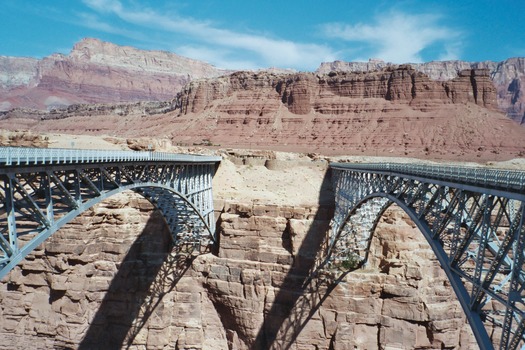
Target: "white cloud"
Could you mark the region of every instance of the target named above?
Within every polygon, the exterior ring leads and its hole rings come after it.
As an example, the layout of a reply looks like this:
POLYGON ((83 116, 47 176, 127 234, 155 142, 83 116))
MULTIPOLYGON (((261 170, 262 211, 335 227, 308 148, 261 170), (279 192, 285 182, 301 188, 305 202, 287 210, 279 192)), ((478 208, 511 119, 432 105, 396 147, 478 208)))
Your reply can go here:
POLYGON ((78 13, 78 18, 85 27, 90 28, 95 30, 112 34, 115 34, 134 39, 139 40, 147 40, 147 37, 143 34, 137 31, 128 30, 118 26, 116 26, 100 20, 96 15, 85 13, 78 13))
POLYGON ((407 14, 399 12, 389 12, 376 17, 374 24, 366 24, 360 23, 352 25, 348 24, 333 23, 324 25, 323 30, 328 37, 345 40, 351 42, 361 42, 370 47, 365 50, 369 57, 379 58, 393 63, 422 62, 422 51, 436 44, 445 45, 441 56, 457 58, 459 48, 457 44, 460 33, 439 24, 441 16, 432 14, 407 14))
MULTIPOLYGON (((118 0, 83 0, 84 4, 101 15, 113 14, 126 23, 172 34, 183 34, 196 40, 197 44, 185 48, 186 53, 198 54, 199 57, 189 56, 205 60, 219 67, 232 67, 231 62, 236 64, 243 63, 242 69, 263 68, 270 66, 276 66, 284 68, 314 69, 323 61, 330 61, 336 59, 332 49, 324 45, 297 43, 287 40, 270 38, 263 35, 247 34, 216 27, 213 23, 175 15, 164 14, 149 8, 133 8, 124 5, 118 0), (238 60, 240 56, 250 58, 238 60), (205 43, 208 49, 202 49, 205 43)), ((115 30, 115 26, 110 26, 107 31, 115 30)), ((99 22, 97 26, 103 30, 103 26, 99 22)))
POLYGON ((211 57, 214 57, 213 65, 222 68, 235 70, 240 68, 238 67, 243 67, 243 69, 254 70, 261 68, 253 62, 248 60, 233 59, 230 50, 212 49, 206 46, 187 45, 185 46, 180 46, 174 49, 177 54, 194 59, 211 63, 207 60, 211 57))

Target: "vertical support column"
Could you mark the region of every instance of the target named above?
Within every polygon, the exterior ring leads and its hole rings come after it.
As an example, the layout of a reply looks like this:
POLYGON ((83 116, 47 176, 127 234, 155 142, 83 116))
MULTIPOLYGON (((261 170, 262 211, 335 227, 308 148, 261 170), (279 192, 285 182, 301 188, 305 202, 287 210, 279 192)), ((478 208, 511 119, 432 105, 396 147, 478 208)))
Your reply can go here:
POLYGON ((43 178, 42 181, 43 189, 45 193, 46 216, 51 226, 54 222, 54 211, 53 207, 54 205, 52 196, 52 192, 51 185, 48 173, 42 173, 43 178))
MULTIPOLYGON (((487 196, 484 203, 483 208, 484 212, 481 221, 481 226, 478 230, 479 236, 479 243, 478 250, 476 258, 476 263, 474 273, 474 280, 472 284, 471 299, 471 309, 474 305, 474 301, 476 300, 476 297, 482 287, 481 284, 481 277, 482 271, 484 267, 485 253, 488 241, 489 230, 491 226, 491 215, 493 207, 494 197, 492 196, 487 196)), ((479 310, 472 310, 476 312, 479 310)))
POLYGON ((76 170, 74 172, 74 192, 75 190, 74 198, 78 205, 81 205, 82 201, 81 192, 80 179, 79 172, 80 171, 76 170))
POLYGON ((197 164, 193 166, 195 171, 194 176, 195 186, 193 190, 194 194, 193 197, 193 201, 198 211, 202 214, 202 204, 200 200, 200 191, 202 190, 201 181, 201 169, 200 164, 197 164))
POLYGON ((179 183, 179 192, 184 195, 186 195, 188 186, 189 177, 188 168, 188 164, 187 166, 186 164, 182 166, 181 173, 181 179, 179 183))
POLYGON ((93 169, 99 177, 99 190, 101 193, 104 192, 104 177, 102 172, 100 168, 101 167, 96 167, 98 168, 93 169))
MULTIPOLYGON (((189 181, 190 185, 189 189, 189 193, 191 193, 195 192, 196 182, 196 167, 193 163, 190 167, 190 177, 189 181)), ((195 195, 192 195, 192 201, 194 196, 195 195)))
POLYGON ((10 255, 15 255, 18 251, 18 244, 16 224, 15 208, 14 204, 13 191, 13 182, 12 175, 8 175, 6 179, 5 188, 7 222, 8 226, 9 240, 10 255))
POLYGON ((511 280, 506 307, 505 318, 504 320, 500 346, 500 349, 516 349, 519 342, 523 337, 525 319, 518 320, 518 326, 515 332, 514 336, 512 336, 512 327, 513 319, 517 316, 514 311, 516 302, 522 302, 521 295, 519 288, 522 271, 522 267, 524 262, 525 236, 524 228, 525 206, 523 202, 520 208, 521 214, 519 217, 520 223, 518 227, 521 229, 516 230, 514 240, 516 243, 513 249, 514 256, 511 274, 511 280), (512 341, 509 343, 512 337, 512 341))
POLYGON ((114 179, 116 183, 120 186, 122 186, 122 178, 121 167, 114 167, 114 179))
POLYGON ((464 212, 466 207, 467 197, 465 193, 459 189, 455 192, 454 196, 458 198, 458 207, 457 211, 454 215, 456 216, 455 221, 452 241, 451 244, 450 255, 448 256, 452 257, 456 255, 458 246, 459 239, 464 218, 464 212))
POLYGON ((207 209, 207 204, 205 198, 205 193, 207 189, 205 178, 206 174, 206 165, 204 164, 200 164, 199 167, 200 169, 199 174, 200 180, 199 193, 199 197, 200 207, 201 213, 205 213, 207 209))
POLYGON ((207 200, 208 206, 207 211, 211 211, 208 215, 208 224, 212 233, 215 242, 217 238, 216 236, 215 217, 213 209, 214 205, 213 201, 212 182, 213 179, 212 176, 214 165, 209 163, 207 166, 207 185, 206 183, 207 189, 207 200))

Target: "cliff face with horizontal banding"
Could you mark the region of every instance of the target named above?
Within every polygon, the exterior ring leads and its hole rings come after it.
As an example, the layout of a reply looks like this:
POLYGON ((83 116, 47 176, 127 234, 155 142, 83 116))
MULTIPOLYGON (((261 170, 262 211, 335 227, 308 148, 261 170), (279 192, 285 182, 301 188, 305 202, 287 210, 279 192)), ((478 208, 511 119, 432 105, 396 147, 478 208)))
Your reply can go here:
POLYGON ((496 91, 486 69, 472 69, 461 72, 456 78, 446 81, 436 81, 408 66, 398 66, 370 72, 334 72, 324 75, 309 73, 277 74, 266 72, 239 72, 226 76, 192 81, 173 99, 167 102, 94 105, 74 105, 64 109, 35 113, 19 110, 0 113, 0 127, 11 130, 29 130, 45 132, 118 135, 124 137, 164 137, 179 145, 221 145, 227 147, 242 147, 329 154, 349 154, 407 156, 455 160, 497 160, 522 157, 525 151, 525 128, 521 127, 496 109, 496 91))
POLYGON ((264 73, 238 72, 226 77, 194 81, 187 85, 172 103, 173 110, 166 115, 172 117, 172 139, 179 143, 207 140, 213 144, 286 149, 323 153, 334 152, 356 154, 402 155, 427 156, 431 153, 459 159, 466 153, 478 153, 477 157, 490 158, 509 152, 518 156, 525 146, 525 129, 516 125, 497 110, 495 89, 485 68, 462 71, 457 78, 443 82, 435 81, 408 66, 398 66, 370 72, 334 72, 324 75, 309 73, 279 75, 264 73))
MULTIPOLYGON (((441 81, 449 81, 461 76, 463 71, 484 69, 488 70, 491 81, 497 92, 497 103, 498 109, 505 113, 510 118, 521 124, 525 123, 525 95, 523 92, 523 87, 525 83, 525 58, 518 57, 499 62, 486 61, 482 62, 448 61, 437 61, 422 63, 410 64, 415 70, 429 76, 432 80, 441 81)), ((339 61, 322 63, 316 72, 320 74, 327 74, 332 71, 343 72, 368 72, 394 66, 390 63, 387 63, 381 60, 371 60, 368 62, 347 62, 339 61)))
MULTIPOLYGON (((116 45, 95 39, 83 39, 75 45, 69 55, 55 54, 41 59, 0 56, 0 112, 15 108, 34 108, 48 110, 80 103, 113 103, 135 101, 160 101, 172 99, 186 83, 199 78, 215 77, 233 72, 218 69, 208 64, 162 51, 148 51, 116 45)), ((525 83, 525 58, 510 58, 501 62, 436 61, 424 63, 410 63, 411 67, 434 81, 448 82, 464 75, 463 71, 472 71, 487 70, 491 81, 497 92, 496 102, 498 109, 519 123, 523 123, 525 119, 525 95, 522 90, 525 83)), ((315 73, 325 75, 331 72, 352 72, 371 73, 387 69, 393 70, 398 66, 377 59, 367 62, 347 62, 339 61, 322 63, 315 73)), ((270 68, 269 72, 285 71, 270 68)), ((429 84, 417 79, 415 83, 429 84)), ((419 90, 419 96, 423 97, 423 91, 419 90)))
POLYGON ((324 75, 318 75, 310 73, 302 73, 287 75, 259 74, 243 72, 235 73, 230 76, 216 79, 195 81, 187 85, 178 96, 177 100, 181 113, 199 113, 211 108, 232 115, 241 113, 249 115, 262 115, 277 111, 281 101, 292 114, 305 115, 312 112, 328 115, 344 114, 353 111, 353 106, 362 99, 379 99, 409 105, 414 109, 429 110, 444 104, 456 103, 460 104, 470 102, 489 109, 496 109, 496 89, 492 84, 487 70, 480 69, 463 71, 457 78, 446 82, 435 81, 408 66, 401 66, 377 71, 357 73, 349 72, 334 72, 324 75))
POLYGON ((51 109, 78 103, 99 103, 131 101, 162 101, 172 99, 181 88, 192 79, 219 76, 228 72, 199 61, 190 59, 166 52, 140 50, 135 48, 120 46, 94 39, 84 39, 75 45, 69 55, 54 54, 40 60, 0 56, 0 111, 18 107, 44 109, 51 109))

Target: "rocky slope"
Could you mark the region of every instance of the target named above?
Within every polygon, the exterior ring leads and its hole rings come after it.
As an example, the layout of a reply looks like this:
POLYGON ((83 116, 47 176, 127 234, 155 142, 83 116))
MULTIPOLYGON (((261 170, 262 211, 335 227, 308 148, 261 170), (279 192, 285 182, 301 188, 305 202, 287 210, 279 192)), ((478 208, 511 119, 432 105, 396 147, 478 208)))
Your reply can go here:
POLYGON ((131 101, 160 101, 172 99, 182 86, 192 79, 217 76, 228 73, 208 64, 166 52, 140 50, 130 47, 119 46, 94 39, 84 39, 75 45, 69 55, 54 54, 41 60, 26 58, 0 56, 0 110, 6 110, 17 107, 47 109, 78 103, 97 103, 131 101))
MULTIPOLYGON (((511 58, 501 62, 494 62, 490 61, 480 62, 450 61, 435 61, 426 63, 410 64, 414 69, 427 75, 433 80, 442 81, 446 81, 454 79, 463 71, 473 69, 488 69, 492 81, 497 91, 497 104, 499 109, 505 113, 512 119, 521 124, 525 123, 525 95, 522 87, 525 82, 525 58, 511 58)), ((394 66, 381 60, 371 60, 368 62, 347 62, 339 61, 322 63, 316 72, 322 74, 327 74, 332 71, 355 72, 367 72, 394 66)))
POLYGON ((408 156, 455 160, 499 160, 520 157, 525 153, 525 129, 496 110, 497 91, 492 84, 487 69, 464 70, 454 79, 442 82, 433 80, 407 65, 362 73, 334 72, 324 75, 310 73, 276 74, 265 72, 238 72, 228 76, 192 81, 171 102, 143 103, 112 105, 74 105, 65 109, 48 112, 29 113, 23 110, 13 110, 0 114, 0 127, 4 129, 129 137, 150 137, 169 138, 173 144, 189 145, 193 144, 214 145, 320 153, 328 155, 338 154, 408 156))
POLYGON ((456 299, 428 245, 410 220, 395 208, 387 212, 376 230, 370 263, 366 269, 351 272, 339 283, 332 283, 322 275, 309 279, 309 274, 326 233, 332 213, 332 192, 324 160, 260 152, 253 154, 228 153, 214 180, 220 242, 218 255, 204 254, 195 259, 170 250, 165 224, 149 203, 136 196, 123 195, 109 198, 56 233, 20 264, 0 285, 0 349, 96 348, 161 349, 430 349, 476 348, 472 335, 456 299))

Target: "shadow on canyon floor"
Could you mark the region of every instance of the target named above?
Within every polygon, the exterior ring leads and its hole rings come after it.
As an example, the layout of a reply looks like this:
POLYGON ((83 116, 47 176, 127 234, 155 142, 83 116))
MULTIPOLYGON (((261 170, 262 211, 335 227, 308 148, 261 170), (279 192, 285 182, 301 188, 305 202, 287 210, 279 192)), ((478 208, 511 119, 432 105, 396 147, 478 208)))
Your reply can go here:
POLYGON ((167 226, 158 223, 163 223, 162 215, 158 211, 154 211, 148 221, 144 229, 134 242, 126 255, 113 279, 103 300, 78 348, 82 350, 93 349, 114 349, 129 348, 150 317, 156 310, 165 295, 173 290, 180 279, 191 265, 193 259, 192 255, 181 255, 173 246, 167 226))
MULTIPOLYGON (((319 209, 314 218, 314 223, 307 232, 292 265, 276 295, 272 307, 265 315, 265 319, 262 327, 259 331, 254 342, 254 349, 288 349, 293 345, 302 330, 337 284, 338 280, 334 281, 323 281, 312 276, 316 271, 318 267, 317 253, 321 251, 326 238, 325 234, 329 229, 329 222, 333 215, 334 205, 335 200, 331 180, 331 173, 328 169, 323 179, 318 203, 319 209)), ((339 280, 345 276, 341 275, 339 280)))

